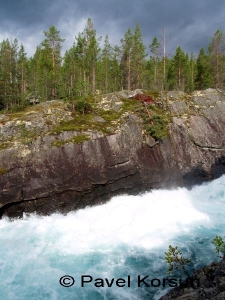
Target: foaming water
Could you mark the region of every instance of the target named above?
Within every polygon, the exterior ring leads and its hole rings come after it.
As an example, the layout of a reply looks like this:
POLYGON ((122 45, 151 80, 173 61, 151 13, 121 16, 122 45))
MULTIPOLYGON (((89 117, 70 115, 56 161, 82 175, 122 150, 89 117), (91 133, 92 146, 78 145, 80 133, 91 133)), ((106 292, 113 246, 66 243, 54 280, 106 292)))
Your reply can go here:
POLYGON ((143 284, 139 287, 137 277, 149 275, 149 278, 163 278, 168 277, 164 254, 170 244, 179 246, 183 253, 190 256, 193 262, 191 269, 200 267, 217 258, 211 240, 216 235, 224 235, 225 229, 225 176, 210 183, 195 187, 189 191, 184 188, 173 190, 159 190, 150 192, 137 196, 129 196, 125 195, 112 198, 107 204, 72 212, 65 216, 57 214, 47 217, 32 216, 10 222, 6 219, 0 220, 0 289, 1 299, 7 300, 44 299, 80 299, 94 300, 127 299, 159 299, 160 294, 165 293, 167 287, 148 287, 143 284), (110 282, 111 278, 123 278, 126 282, 123 287, 119 287, 113 282, 112 287, 108 287, 104 280, 104 287, 95 287, 94 282, 95 278, 107 278, 110 282), (65 275, 69 275, 75 278, 75 284, 70 287, 62 287, 59 283, 59 279, 65 275), (91 275, 94 281, 81 286, 81 275, 91 275), (130 276, 130 284, 128 284, 128 276, 130 276))

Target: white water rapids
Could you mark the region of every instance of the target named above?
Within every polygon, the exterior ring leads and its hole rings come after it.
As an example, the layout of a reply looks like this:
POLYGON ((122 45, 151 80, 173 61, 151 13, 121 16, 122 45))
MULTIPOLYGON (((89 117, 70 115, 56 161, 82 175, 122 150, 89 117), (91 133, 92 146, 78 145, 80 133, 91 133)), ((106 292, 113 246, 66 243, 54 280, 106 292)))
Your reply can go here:
MULTIPOLYGON (((5 218, 0 221, 0 300, 40 300, 45 299, 56 300, 67 299, 108 300, 115 299, 124 300, 157 299, 166 292, 169 286, 148 287, 144 284, 138 285, 138 276, 144 277, 149 274, 149 279, 154 278, 162 279, 168 277, 166 263, 163 256, 169 245, 177 246, 181 249, 184 256, 189 256, 192 260, 190 271, 218 259, 211 241, 217 235, 225 236, 225 176, 208 183, 197 186, 190 190, 183 188, 172 190, 156 190, 136 196, 125 195, 112 198, 107 204, 72 212, 65 216, 55 214, 48 217, 40 217, 33 215, 20 220, 9 221, 5 218), (59 279, 66 275, 72 276, 76 282, 70 287, 60 286, 59 279), (95 285, 95 280, 101 278, 104 282, 104 287, 95 285), (81 279, 85 275, 86 281, 93 280, 81 286, 81 279), (110 288, 107 284, 106 279, 113 284, 110 288), (124 279, 119 281, 119 286, 115 285, 118 278, 124 279), (127 283, 130 276, 130 284, 127 283)), ((174 274, 173 277, 179 277, 183 274, 174 274)), ((69 282, 67 278, 65 283, 69 282)))

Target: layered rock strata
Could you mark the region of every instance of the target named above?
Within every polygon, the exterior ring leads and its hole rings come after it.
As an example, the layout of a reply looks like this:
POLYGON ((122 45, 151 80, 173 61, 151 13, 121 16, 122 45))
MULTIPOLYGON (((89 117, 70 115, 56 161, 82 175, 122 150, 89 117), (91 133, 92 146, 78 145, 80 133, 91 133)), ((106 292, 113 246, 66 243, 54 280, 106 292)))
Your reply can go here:
POLYGON ((143 133, 143 127, 141 121, 135 113, 128 112, 118 128, 112 133, 107 135, 96 131, 89 131, 89 139, 78 144, 71 142, 79 133, 71 131, 55 134, 49 131, 58 121, 70 118, 70 113, 64 104, 59 102, 60 108, 54 102, 37 105, 34 112, 30 112, 23 123, 18 120, 10 120, 8 116, 2 116, 0 120, 0 137, 1 141, 0 154, 0 214, 12 217, 21 217, 24 213, 50 214, 57 211, 64 213, 91 205, 102 203, 114 195, 121 193, 134 193, 155 188, 189 186, 218 177, 225 172, 225 94, 223 90, 210 90, 195 92, 191 95, 180 93, 170 92, 159 95, 159 100, 171 117, 171 122, 168 126, 168 137, 161 141, 157 141, 143 133), (36 130, 36 135, 27 140, 25 135, 29 133, 29 126, 36 130), (45 118, 36 112, 39 105, 45 105, 45 118), (25 142, 21 144, 12 138, 18 134, 23 137, 25 142), (59 148, 53 144, 59 140, 64 141, 59 148))

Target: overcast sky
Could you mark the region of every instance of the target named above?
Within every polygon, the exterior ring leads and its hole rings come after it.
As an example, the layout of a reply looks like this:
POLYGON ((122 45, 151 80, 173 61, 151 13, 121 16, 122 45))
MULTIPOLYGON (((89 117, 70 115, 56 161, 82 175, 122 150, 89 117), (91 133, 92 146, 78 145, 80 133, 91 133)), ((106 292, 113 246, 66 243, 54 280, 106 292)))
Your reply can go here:
POLYGON ((225 33, 225 0, 62 0, 0 0, 0 41, 7 38, 12 39, 17 38, 20 44, 22 42, 29 57, 33 55, 36 47, 44 38, 43 30, 47 31, 52 24, 60 31, 61 37, 66 39, 64 43, 63 50, 69 49, 72 45, 78 32, 82 32, 89 16, 92 19, 98 36, 102 36, 109 35, 110 42, 114 45, 119 44, 121 39, 128 28, 134 29, 136 23, 139 23, 142 31, 144 41, 147 49, 155 35, 162 42, 163 27, 166 31, 167 47, 167 53, 172 56, 176 48, 179 46, 188 53, 194 52, 196 56, 201 48, 207 48, 213 35, 217 29, 221 29, 225 33))

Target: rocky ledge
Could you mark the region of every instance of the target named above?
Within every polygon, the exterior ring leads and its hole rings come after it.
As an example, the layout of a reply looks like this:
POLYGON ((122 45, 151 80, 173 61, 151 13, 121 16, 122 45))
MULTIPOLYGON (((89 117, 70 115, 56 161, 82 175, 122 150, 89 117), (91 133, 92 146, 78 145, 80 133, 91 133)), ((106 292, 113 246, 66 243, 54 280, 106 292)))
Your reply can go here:
POLYGON ((58 211, 63 213, 103 202, 112 196, 121 193, 133 193, 148 189, 181 186, 189 186, 218 177, 225 172, 225 91, 208 89, 204 91, 198 91, 189 95, 179 92, 160 93, 155 96, 156 106, 160 106, 166 116, 170 121, 167 125, 167 135, 157 140, 145 130, 139 114, 128 107, 133 100, 123 100, 120 94, 102 98, 108 110, 101 114, 97 111, 95 116, 79 117, 73 114, 65 103, 58 101, 52 101, 33 106, 22 113, 0 116, 0 215, 6 215, 10 217, 22 217, 23 213, 51 214, 58 211), (120 118, 114 120, 113 108, 120 118))
POLYGON ((205 267, 194 272, 192 278, 189 282, 194 282, 188 288, 188 281, 185 283, 186 287, 179 286, 166 295, 160 298, 160 300, 180 299, 183 300, 203 300, 208 299, 221 300, 225 300, 225 259, 223 259, 218 263, 213 263, 209 266, 205 267))

